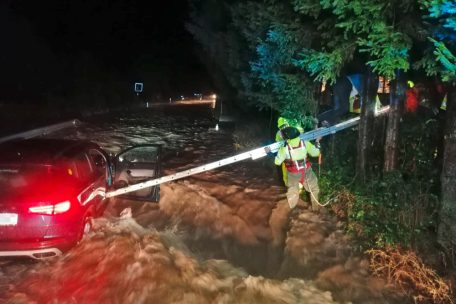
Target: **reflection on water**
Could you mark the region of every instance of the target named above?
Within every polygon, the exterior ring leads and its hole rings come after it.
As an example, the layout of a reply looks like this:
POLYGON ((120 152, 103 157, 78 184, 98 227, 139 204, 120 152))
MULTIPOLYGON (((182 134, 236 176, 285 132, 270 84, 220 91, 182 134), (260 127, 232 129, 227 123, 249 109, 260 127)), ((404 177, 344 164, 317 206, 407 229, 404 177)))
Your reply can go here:
MULTIPOLYGON (((295 210, 289 216, 284 198, 284 191, 272 167, 267 165, 268 160, 256 160, 232 165, 161 186, 161 199, 159 204, 154 204, 112 199, 104 217, 96 221, 95 230, 90 237, 62 257, 43 262, 5 261, 0 266, 0 298, 10 303, 257 303, 341 303, 350 301, 354 303, 392 303, 382 281, 370 277, 365 260, 354 257, 349 242, 332 217, 316 215, 305 209, 295 210)), ((194 115, 179 115, 151 111, 115 117, 108 117, 102 121, 88 123, 75 130, 64 130, 51 136, 94 140, 113 154, 130 145, 148 143, 162 143, 164 150, 163 170, 168 173, 186 169, 235 154, 231 132, 227 130, 216 131, 210 118, 194 115)))

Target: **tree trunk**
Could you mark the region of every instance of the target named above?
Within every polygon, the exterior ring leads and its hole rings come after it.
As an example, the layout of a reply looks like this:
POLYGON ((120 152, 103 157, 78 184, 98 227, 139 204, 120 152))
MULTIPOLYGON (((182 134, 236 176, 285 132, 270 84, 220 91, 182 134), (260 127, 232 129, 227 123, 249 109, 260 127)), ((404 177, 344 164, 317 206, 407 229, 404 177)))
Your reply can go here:
POLYGON ((369 160, 371 156, 373 144, 373 135, 374 119, 377 89, 378 87, 378 80, 375 74, 374 75, 370 69, 364 78, 363 83, 364 83, 361 98, 362 105, 361 110, 361 116, 359 126, 357 160, 356 171, 358 180, 362 183, 365 183, 370 174, 369 164, 369 160))
POLYGON ((444 145, 443 164, 441 178, 441 208, 439 214, 440 222, 438 232, 438 242, 442 245, 449 256, 454 258, 456 255, 456 89, 453 85, 449 90, 448 94, 446 116, 446 121, 444 135, 444 145))
POLYGON ((402 112, 403 107, 405 99, 405 81, 402 76, 402 73, 398 73, 397 78, 391 83, 390 94, 390 109, 388 115, 388 119, 387 123, 385 144, 384 157, 384 172, 390 172, 397 169, 397 161, 399 134, 400 123, 402 112))

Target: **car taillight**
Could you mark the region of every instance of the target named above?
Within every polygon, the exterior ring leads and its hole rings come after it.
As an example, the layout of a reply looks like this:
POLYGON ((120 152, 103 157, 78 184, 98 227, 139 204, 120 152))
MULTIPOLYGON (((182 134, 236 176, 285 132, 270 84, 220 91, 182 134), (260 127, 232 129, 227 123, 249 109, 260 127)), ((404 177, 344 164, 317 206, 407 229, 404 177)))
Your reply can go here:
POLYGON ((32 207, 28 208, 31 213, 48 214, 48 215, 64 213, 70 209, 70 203, 69 201, 65 201, 52 205, 47 205, 32 207))

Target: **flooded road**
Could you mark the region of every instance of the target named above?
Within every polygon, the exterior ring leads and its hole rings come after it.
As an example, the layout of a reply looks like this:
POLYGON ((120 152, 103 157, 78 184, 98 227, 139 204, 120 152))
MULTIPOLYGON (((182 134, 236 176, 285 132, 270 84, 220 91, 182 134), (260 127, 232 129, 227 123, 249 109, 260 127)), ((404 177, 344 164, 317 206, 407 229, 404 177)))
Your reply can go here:
MULTIPOLYGON (((111 200, 104 216, 95 221, 93 232, 77 246, 62 256, 48 261, 0 260, 0 301, 8 303, 349 303, 396 303, 383 281, 369 276, 367 261, 354 255, 350 242, 335 219, 327 215, 318 215, 304 208, 296 208, 287 218, 285 192, 270 158, 256 161, 249 160, 173 182, 161 185, 161 198, 158 204, 130 201, 116 198, 111 200)), ((75 129, 62 130, 47 137, 89 139, 101 145, 107 152, 114 154, 134 144, 159 143, 163 145, 163 170, 165 175, 194 167, 236 154, 232 130, 222 128, 216 132, 211 116, 185 111, 181 114, 149 109, 140 112, 108 117, 100 121, 90 121, 75 129)))

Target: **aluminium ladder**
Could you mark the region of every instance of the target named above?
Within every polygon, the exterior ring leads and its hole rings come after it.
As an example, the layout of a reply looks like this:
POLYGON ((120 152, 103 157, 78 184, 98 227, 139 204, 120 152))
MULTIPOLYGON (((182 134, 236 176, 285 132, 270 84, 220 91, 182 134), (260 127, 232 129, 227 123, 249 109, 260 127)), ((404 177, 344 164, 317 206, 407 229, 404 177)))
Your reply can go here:
MULTIPOLYGON (((193 168, 158 178, 146 181, 105 193, 107 198, 125 194, 131 192, 179 179, 207 171, 248 159, 252 159, 253 160, 261 158, 267 155, 266 149, 269 148, 271 152, 277 152, 280 147, 284 144, 284 141, 276 142, 275 143, 252 150, 223 159, 193 168)), ((357 125, 360 120, 360 116, 359 116, 329 127, 316 129, 299 135, 302 140, 311 140, 333 134, 341 130, 357 125)), ((390 110, 388 105, 377 110, 375 114, 377 116, 385 114, 390 110)))

